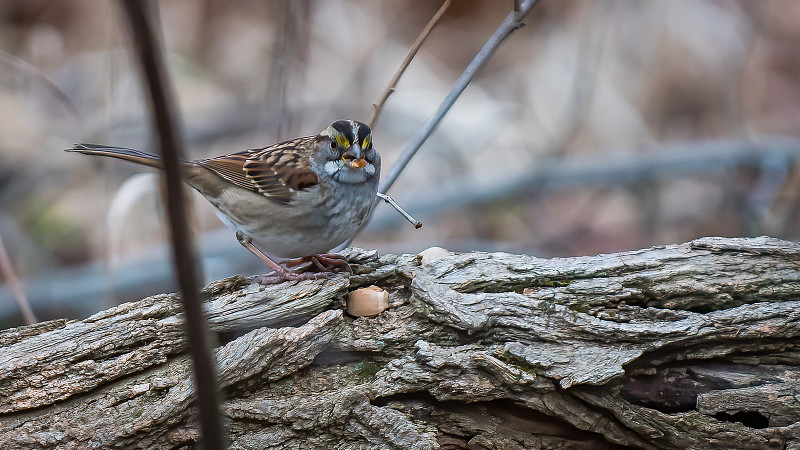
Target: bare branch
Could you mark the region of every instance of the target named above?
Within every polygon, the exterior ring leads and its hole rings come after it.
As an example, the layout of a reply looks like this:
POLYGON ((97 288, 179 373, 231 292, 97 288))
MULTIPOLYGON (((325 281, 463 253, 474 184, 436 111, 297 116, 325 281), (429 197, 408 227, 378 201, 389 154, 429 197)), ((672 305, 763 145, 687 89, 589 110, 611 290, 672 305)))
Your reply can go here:
POLYGON ((430 20, 412 45, 408 53, 395 74, 380 101, 374 105, 373 114, 369 121, 369 127, 374 128, 380 115, 383 106, 388 98, 395 89, 397 84, 410 63, 413 59, 432 30, 438 23, 452 3, 452 0, 445 0, 439 9, 430 20))
POLYGON ((151 116, 154 123, 164 165, 162 191, 166 204, 175 269, 178 279, 186 322, 186 329, 190 351, 194 365, 194 381, 204 448, 222 450, 225 446, 220 417, 215 364, 210 352, 209 337, 198 288, 199 282, 196 267, 197 260, 191 237, 181 175, 181 163, 182 145, 176 129, 174 102, 165 62, 146 7, 155 5, 133 0, 122 0, 121 5, 129 23, 146 88, 149 92, 151 116))
POLYGON ((484 66, 506 38, 514 31, 523 25, 523 19, 538 0, 526 0, 520 6, 520 12, 511 12, 470 63, 458 79, 447 96, 436 111, 428 120, 415 134, 385 178, 379 190, 384 193, 388 191, 422 145, 432 133, 461 94, 480 70, 484 66))
POLYGON ((16 72, 23 76, 27 83, 35 82, 42 86, 50 96, 74 118, 80 118, 81 114, 76 106, 62 88, 55 83, 40 69, 28 62, 10 53, 0 50, 0 65, 5 66, 3 70, 13 73, 16 72))
POLYGON ((422 227, 422 223, 415 219, 404 210, 389 196, 379 192, 378 191, 377 196, 381 199, 388 203, 392 206, 412 224, 417 229, 422 227))
POLYGON ((13 297, 19 308, 22 314, 26 324, 34 324, 38 321, 31 308, 22 288, 21 284, 14 271, 1 237, 0 238, 0 270, 10 286, 13 297))
POLYGON ((271 123, 271 136, 276 142, 288 139, 293 132, 294 122, 299 115, 289 107, 290 103, 289 93, 292 83, 300 83, 304 78, 305 64, 300 64, 297 60, 302 60, 307 51, 309 29, 305 25, 310 21, 311 6, 309 0, 283 0, 274 6, 275 13, 281 15, 276 19, 277 25, 276 37, 270 58, 270 63, 265 92, 265 98, 259 116, 266 123, 271 123), (270 121, 266 119, 273 114, 276 118, 270 121))
MULTIPOLYGON (((386 194, 396 180, 422 145, 432 133, 449 110, 480 70, 484 66, 506 38, 514 31, 523 25, 523 19, 538 0, 525 0, 520 6, 520 10, 511 12, 470 63, 458 79, 436 111, 417 132, 413 137, 387 175, 379 188, 379 192, 386 194)), ((348 246, 360 232, 369 223, 368 219, 357 232, 343 245, 348 246)), ((373 207, 370 214, 374 213, 375 207, 380 200, 376 198, 373 203, 373 207)))

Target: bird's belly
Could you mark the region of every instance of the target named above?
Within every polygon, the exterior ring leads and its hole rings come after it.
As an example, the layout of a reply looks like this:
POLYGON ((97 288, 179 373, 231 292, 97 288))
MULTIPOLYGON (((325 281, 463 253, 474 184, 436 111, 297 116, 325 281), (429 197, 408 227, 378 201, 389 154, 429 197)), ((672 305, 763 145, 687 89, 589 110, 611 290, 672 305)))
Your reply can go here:
POLYGON ((345 208, 339 208, 323 203, 315 204, 319 196, 310 195, 291 205, 271 204, 266 208, 261 196, 253 197, 237 193, 236 198, 227 198, 223 196, 216 198, 207 197, 215 208, 215 212, 226 226, 251 238, 260 249, 269 255, 280 258, 292 258, 327 252, 343 242, 355 233, 369 210, 370 202, 365 202, 360 206, 349 205, 345 208))

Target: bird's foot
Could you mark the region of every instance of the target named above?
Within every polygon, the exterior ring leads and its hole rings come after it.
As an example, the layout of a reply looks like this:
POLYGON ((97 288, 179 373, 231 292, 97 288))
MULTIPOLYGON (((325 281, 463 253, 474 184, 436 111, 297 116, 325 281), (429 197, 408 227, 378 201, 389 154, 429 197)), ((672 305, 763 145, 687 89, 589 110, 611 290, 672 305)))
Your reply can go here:
POLYGON ((263 285, 276 284, 287 281, 317 280, 331 277, 336 272, 340 270, 346 270, 350 273, 350 268, 343 256, 332 253, 325 254, 315 254, 299 258, 291 259, 285 262, 286 268, 281 266, 279 270, 257 277, 255 281, 263 285))
POLYGON ((286 261, 286 266, 291 268, 296 267, 295 271, 299 273, 318 272, 335 272, 339 269, 343 269, 351 272, 349 264, 345 260, 343 256, 333 253, 327 253, 323 254, 316 254, 290 260, 286 261))
POLYGON ((306 267, 299 267, 298 270, 292 270, 279 264, 273 260, 263 252, 253 243, 251 238, 237 230, 236 236, 241 245, 249 250, 267 264, 274 271, 267 274, 256 277, 254 281, 263 285, 276 284, 286 281, 291 281, 314 280, 325 278, 331 275, 332 270, 325 270, 325 263, 330 267, 336 266, 349 268, 343 257, 337 254, 331 254, 313 255, 295 260, 290 260, 287 264, 288 267, 293 267, 294 265, 301 264, 306 261, 311 262, 310 266, 319 270, 314 271, 306 267), (300 261, 295 264, 290 264, 294 261, 300 261))

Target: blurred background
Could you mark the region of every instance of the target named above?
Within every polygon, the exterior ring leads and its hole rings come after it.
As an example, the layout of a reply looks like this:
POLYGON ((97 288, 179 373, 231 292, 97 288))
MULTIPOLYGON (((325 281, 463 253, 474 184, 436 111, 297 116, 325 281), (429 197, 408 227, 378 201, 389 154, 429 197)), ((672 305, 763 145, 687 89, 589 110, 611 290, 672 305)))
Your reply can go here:
MULTIPOLYGON (((434 245, 457 251, 507 251, 545 257, 585 255, 685 242, 701 236, 773 236, 796 240, 800 232, 800 178, 797 173, 800 138, 800 2, 793 0, 716 0, 637 2, 614 0, 541 0, 465 92, 388 193, 425 225, 417 231, 387 205, 380 205, 372 223, 353 244, 382 252, 415 253, 434 245)), ((63 317, 79 319, 116 303, 175 289, 153 174, 146 169, 118 161, 62 152, 74 142, 92 142, 153 150, 146 109, 125 25, 114 2, 87 0, 1 0, 0 7, 0 232, 8 262, 39 320, 63 317)), ((157 3, 170 68, 182 114, 188 157, 201 158, 267 145, 296 136, 315 134, 340 117, 367 121, 413 41, 442 3, 431 0, 271 0, 164 0, 157 3)), ((374 127, 374 140, 387 171, 412 136, 445 97, 454 81, 512 8, 512 1, 455 0, 407 70, 374 127)), ((198 194, 191 194, 206 282, 239 273, 261 273, 265 267, 237 243, 198 194)), ((5 272, 0 277, 0 329, 24 323, 5 272)))

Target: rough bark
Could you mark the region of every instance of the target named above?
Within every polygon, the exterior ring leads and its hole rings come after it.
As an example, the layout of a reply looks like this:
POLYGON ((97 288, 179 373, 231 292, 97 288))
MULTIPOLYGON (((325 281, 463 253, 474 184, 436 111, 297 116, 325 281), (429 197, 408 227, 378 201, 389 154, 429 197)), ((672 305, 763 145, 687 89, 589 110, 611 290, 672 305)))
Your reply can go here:
MULTIPOLYGON (((205 289, 209 324, 222 343, 215 351, 224 399, 222 408, 232 448, 387 448, 410 449, 447 448, 504 449, 537 448, 800 448, 800 244, 768 238, 738 239, 704 238, 689 243, 593 257, 542 259, 522 255, 475 253, 458 254, 421 265, 414 255, 382 255, 351 248, 347 253, 354 274, 263 288, 238 277, 215 283, 205 289), (391 307, 377 317, 356 319, 343 314, 342 303, 348 291, 374 283, 390 291, 391 307)), ((0 332, 0 442, 10 448, 181 448, 194 446, 198 439, 179 303, 174 295, 158 295, 103 311, 83 321, 54 321, 0 332)))

